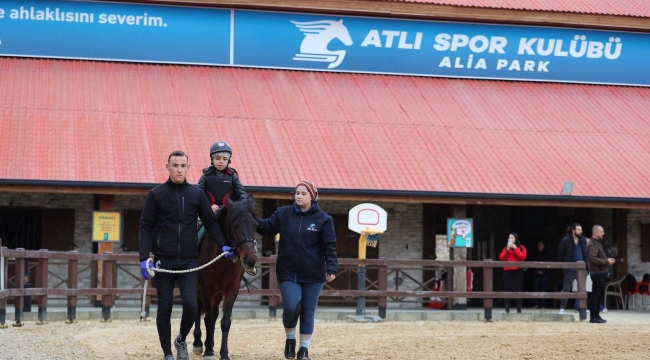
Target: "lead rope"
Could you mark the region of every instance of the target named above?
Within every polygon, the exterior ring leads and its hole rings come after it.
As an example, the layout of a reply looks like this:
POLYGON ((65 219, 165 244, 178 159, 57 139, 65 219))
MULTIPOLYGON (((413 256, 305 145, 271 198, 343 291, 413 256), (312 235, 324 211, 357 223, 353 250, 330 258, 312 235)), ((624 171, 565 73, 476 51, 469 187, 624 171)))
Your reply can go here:
MULTIPOLYGON (((149 258, 146 263, 147 271, 151 279, 155 276, 155 272, 180 274, 178 273, 187 273, 197 271, 209 266, 225 255, 229 254, 228 252, 224 252, 219 255, 209 262, 196 268, 183 270, 170 270, 153 267, 153 259, 149 258)), ((146 298, 148 283, 148 279, 144 283, 144 288, 143 293, 141 313, 140 319, 141 321, 145 318, 146 314, 145 309, 146 298)))

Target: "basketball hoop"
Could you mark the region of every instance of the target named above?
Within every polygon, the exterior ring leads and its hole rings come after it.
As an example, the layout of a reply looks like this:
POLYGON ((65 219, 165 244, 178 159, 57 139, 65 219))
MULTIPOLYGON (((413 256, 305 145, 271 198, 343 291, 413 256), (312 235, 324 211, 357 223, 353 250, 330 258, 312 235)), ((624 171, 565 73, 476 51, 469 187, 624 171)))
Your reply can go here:
POLYGON ((356 206, 349 211, 348 228, 360 234, 367 233, 383 233, 387 228, 387 214, 384 209, 374 204, 368 203, 364 203, 356 206))
POLYGON ((371 228, 368 228, 361 230, 360 245, 364 244, 369 247, 376 248, 378 244, 380 236, 380 234, 383 234, 383 231, 375 230, 369 229, 371 228))
MULTIPOLYGON (((379 237, 387 228, 387 214, 385 210, 375 204, 365 203, 356 206, 349 211, 349 215, 348 228, 360 234, 358 253, 358 258, 362 260, 366 259, 366 249, 368 246, 376 248, 379 241, 379 237)), ((366 269, 364 264, 360 262, 358 270, 358 290, 366 290, 366 269)), ((352 318, 358 320, 365 319, 365 297, 359 296, 357 300, 357 306, 356 315, 352 318)))
POLYGON ((376 248, 378 244, 379 240, 379 235, 381 234, 368 234, 366 240, 366 246, 373 247, 371 248, 376 248))

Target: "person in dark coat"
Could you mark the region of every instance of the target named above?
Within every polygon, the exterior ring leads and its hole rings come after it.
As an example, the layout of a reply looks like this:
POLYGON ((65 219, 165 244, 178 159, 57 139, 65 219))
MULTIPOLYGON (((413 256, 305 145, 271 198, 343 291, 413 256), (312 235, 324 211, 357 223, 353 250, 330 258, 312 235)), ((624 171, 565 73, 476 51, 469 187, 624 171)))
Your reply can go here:
MULTIPOLYGON (((549 269, 539 268, 534 268, 530 270, 533 272, 533 292, 548 292, 549 273, 549 269)), ((545 249, 545 245, 543 241, 538 241, 536 250, 533 251, 529 259, 534 262, 547 262, 551 261, 550 255, 548 253, 545 249)), ((547 303, 547 299, 532 299, 532 308, 535 309, 539 307, 546 308, 547 303)))
POLYGON ((293 359, 296 355, 295 349, 296 345, 295 333, 298 320, 300 317, 300 348, 297 354, 298 360, 309 360, 308 351, 314 328, 314 316, 319 296, 324 284, 335 280, 338 269, 338 261, 336 251, 336 238, 332 217, 322 211, 317 203, 318 191, 315 185, 309 181, 301 181, 295 188, 295 203, 290 206, 281 207, 268 219, 259 219, 257 232, 262 235, 273 235, 280 234, 276 272, 283 300, 283 322, 286 336, 284 356, 288 359, 293 359))
MULTIPOLYGON (((197 216, 202 220, 211 238, 227 253, 231 250, 226 244, 223 234, 211 209, 207 198, 201 190, 185 181, 190 165, 187 155, 181 151, 174 151, 169 155, 167 166, 169 177, 166 182, 154 188, 148 193, 142 212, 139 229, 139 253, 141 273, 145 279, 150 280, 146 265, 151 253, 154 254, 155 267, 168 270, 189 270, 197 267, 198 245, 196 238, 196 220, 197 216)), ((186 341, 186 337, 194 324, 198 309, 197 295, 198 271, 186 273, 157 273, 156 284, 158 303, 156 322, 160 343, 166 360, 173 359, 171 347, 171 327, 170 318, 172 313, 174 288, 177 283, 182 299, 182 312, 179 335, 173 340, 177 351, 177 360, 189 360, 186 341)))
MULTIPOLYGON (((567 234, 560 242, 558 249, 558 253, 557 262, 573 262, 582 261, 587 262, 587 244, 586 239, 582 234, 582 228, 579 223, 575 223, 567 229, 567 234)), ((571 292, 572 290, 573 281, 576 280, 576 269, 564 269, 564 282, 562 292, 571 292)), ((564 314, 568 300, 565 297, 561 302, 559 314, 564 314)))

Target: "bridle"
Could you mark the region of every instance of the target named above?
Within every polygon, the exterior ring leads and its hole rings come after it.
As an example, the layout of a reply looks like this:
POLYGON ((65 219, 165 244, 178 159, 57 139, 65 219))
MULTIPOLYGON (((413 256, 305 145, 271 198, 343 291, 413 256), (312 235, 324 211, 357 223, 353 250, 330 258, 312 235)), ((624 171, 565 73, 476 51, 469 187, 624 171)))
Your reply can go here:
MULTIPOLYGON (((254 253, 257 254, 257 240, 254 238, 246 238, 240 241, 233 245, 230 240, 230 228, 234 222, 242 213, 248 211, 249 213, 248 207, 244 204, 245 210, 232 215, 229 220, 229 224, 226 228, 226 238, 230 245, 232 249, 236 251, 236 257, 231 261, 235 262, 239 260, 241 261, 240 257, 238 253, 239 247, 248 243, 252 243, 254 247, 254 253)), ((257 271, 255 267, 251 270, 245 268, 242 260, 241 264, 246 273, 252 276, 255 275, 257 271)))

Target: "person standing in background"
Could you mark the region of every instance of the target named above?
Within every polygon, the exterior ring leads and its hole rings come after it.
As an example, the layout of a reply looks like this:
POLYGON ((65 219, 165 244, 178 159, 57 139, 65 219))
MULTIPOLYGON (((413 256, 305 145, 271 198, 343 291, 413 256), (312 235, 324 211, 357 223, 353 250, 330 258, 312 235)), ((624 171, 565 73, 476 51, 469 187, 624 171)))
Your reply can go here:
MULTIPOLYGON (((582 226, 578 223, 573 223, 567 230, 567 235, 559 242, 558 251, 557 262, 575 262, 582 261, 587 262, 587 246, 585 237, 582 234, 582 226)), ((564 282, 562 292, 571 292, 572 290, 574 280, 576 280, 576 269, 564 269, 564 282)), ((566 305, 569 299, 563 298, 561 302, 559 313, 561 315, 565 314, 566 305)))
POLYGON ((592 229, 592 237, 588 247, 588 267, 592 282, 592 293, 589 299, 590 319, 590 323, 596 323, 601 324, 607 322, 600 317, 600 298, 604 297, 606 279, 609 275, 609 267, 615 263, 615 259, 611 258, 607 258, 601 242, 604 236, 604 230, 602 226, 598 225, 594 225, 592 229))
MULTIPOLYGON (((523 262, 526 258, 527 254, 526 249, 520 242, 518 235, 512 231, 509 236, 507 245, 503 249, 499 256, 500 261, 512 261, 523 262)), ((523 272, 519 267, 504 267, 503 277, 504 283, 504 291, 509 292, 522 292, 523 272)), ((522 313, 522 299, 516 299, 517 313, 522 313)), ((510 308, 510 299, 504 299, 505 307, 505 312, 509 314, 510 308)))
MULTIPOLYGON (((549 269, 539 268, 535 268, 531 270, 533 273, 533 292, 548 292, 549 273, 549 269)), ((550 256, 545 249, 545 245, 543 241, 538 241, 536 250, 531 254, 530 261, 539 262, 547 262, 551 261, 550 256)), ((547 299, 532 299, 532 308, 536 309, 541 306, 542 309, 546 308, 547 303, 547 299)))

